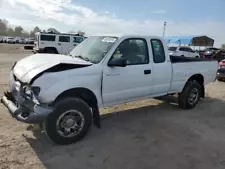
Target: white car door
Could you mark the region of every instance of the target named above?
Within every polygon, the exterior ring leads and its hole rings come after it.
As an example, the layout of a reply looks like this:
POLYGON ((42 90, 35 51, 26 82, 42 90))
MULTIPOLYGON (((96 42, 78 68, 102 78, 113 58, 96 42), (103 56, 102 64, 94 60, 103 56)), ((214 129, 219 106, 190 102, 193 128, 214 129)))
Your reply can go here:
POLYGON ((141 98, 150 96, 152 88, 153 77, 152 76, 152 66, 149 57, 148 44, 146 39, 138 38, 131 38, 127 39, 120 43, 113 55, 110 59, 109 62, 115 59, 119 59, 123 58, 126 59, 127 66, 125 67, 111 66, 111 67, 107 65, 108 63, 104 66, 103 73, 103 79, 102 92, 103 102, 105 106, 110 105, 117 104, 134 100, 141 98))
POLYGON ((172 75, 172 64, 171 64, 169 56, 166 55, 165 51, 167 51, 162 42, 160 39, 151 39, 151 45, 152 51, 151 55, 153 56, 153 63, 152 72, 154 76, 153 81, 152 95, 155 96, 155 95, 158 96, 167 94, 170 88, 171 81, 172 75))
POLYGON ((59 53, 63 54, 67 54, 71 51, 70 48, 71 50, 70 44, 71 46, 70 40, 70 36, 60 35, 59 38, 58 45, 60 49, 61 47, 61 52, 59 53))

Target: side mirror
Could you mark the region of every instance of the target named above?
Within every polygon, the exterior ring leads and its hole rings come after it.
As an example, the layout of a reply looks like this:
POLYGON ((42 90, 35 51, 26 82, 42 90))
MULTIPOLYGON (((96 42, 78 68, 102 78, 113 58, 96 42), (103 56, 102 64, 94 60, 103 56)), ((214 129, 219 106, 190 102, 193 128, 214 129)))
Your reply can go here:
POLYGON ((127 66, 127 62, 126 59, 122 58, 114 58, 108 62, 108 66, 111 67, 126 67, 127 66))

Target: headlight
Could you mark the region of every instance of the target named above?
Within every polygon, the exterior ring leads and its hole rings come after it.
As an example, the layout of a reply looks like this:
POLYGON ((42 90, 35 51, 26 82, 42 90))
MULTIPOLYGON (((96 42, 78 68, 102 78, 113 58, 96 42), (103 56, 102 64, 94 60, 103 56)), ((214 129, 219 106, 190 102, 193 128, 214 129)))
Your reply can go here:
POLYGON ((38 96, 40 92, 40 87, 36 86, 24 86, 23 89, 24 94, 29 97, 32 98, 33 94, 36 96, 38 96))

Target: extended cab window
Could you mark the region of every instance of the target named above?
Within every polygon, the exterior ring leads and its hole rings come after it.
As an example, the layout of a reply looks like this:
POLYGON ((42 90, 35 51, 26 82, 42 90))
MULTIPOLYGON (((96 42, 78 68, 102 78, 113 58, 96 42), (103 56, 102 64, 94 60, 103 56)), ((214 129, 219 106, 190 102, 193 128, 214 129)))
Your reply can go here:
POLYGON ((84 40, 83 37, 73 37, 73 43, 80 43, 84 40))
POLYGON ((146 41, 143 39, 138 39, 134 38, 136 39, 128 39, 123 41, 117 48, 114 54, 111 59, 116 58, 122 57, 126 59, 127 61, 127 65, 133 65, 144 64, 148 64, 149 62, 148 48, 147 45, 146 41))
POLYGON ((165 62, 165 53, 163 43, 162 44, 161 40, 157 39, 152 39, 151 42, 152 49, 153 55, 153 59, 154 63, 161 63, 165 62))
POLYGON ((40 35, 41 42, 42 41, 55 41, 55 36, 53 35, 40 35))
POLYGON ((59 42, 70 42, 70 37, 68 36, 59 36, 59 42))

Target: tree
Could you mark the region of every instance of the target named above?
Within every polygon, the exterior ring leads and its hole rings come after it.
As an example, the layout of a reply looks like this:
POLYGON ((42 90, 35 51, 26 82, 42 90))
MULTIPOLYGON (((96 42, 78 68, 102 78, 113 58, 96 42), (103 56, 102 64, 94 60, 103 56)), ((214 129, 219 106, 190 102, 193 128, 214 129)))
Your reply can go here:
POLYGON ((24 29, 20 26, 17 26, 16 28, 15 26, 15 30, 14 35, 17 36, 22 36, 23 30, 24 29))
POLYGON ((0 18, 0 35, 6 35, 7 33, 7 24, 3 21, 5 20, 1 20, 0 18))
POLYGON ((223 49, 225 49, 225 44, 222 44, 221 47, 223 49))
POLYGON ((40 28, 36 26, 33 31, 30 32, 30 36, 33 37, 34 37, 36 32, 41 32, 41 29, 40 28))
POLYGON ((78 32, 77 33, 82 36, 86 35, 85 34, 85 32, 78 30, 78 32))
POLYGON ((53 28, 49 28, 47 31, 47 32, 60 33, 57 29, 53 28))
POLYGON ((9 27, 7 30, 7 35, 10 36, 14 36, 15 33, 13 28, 9 27))

